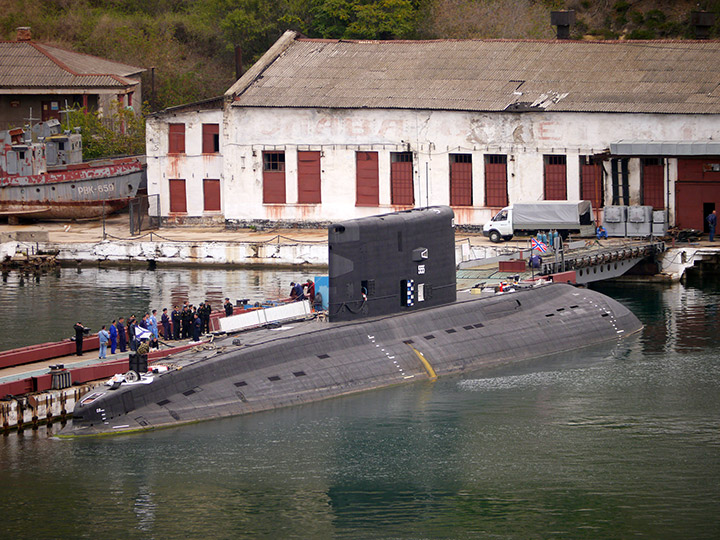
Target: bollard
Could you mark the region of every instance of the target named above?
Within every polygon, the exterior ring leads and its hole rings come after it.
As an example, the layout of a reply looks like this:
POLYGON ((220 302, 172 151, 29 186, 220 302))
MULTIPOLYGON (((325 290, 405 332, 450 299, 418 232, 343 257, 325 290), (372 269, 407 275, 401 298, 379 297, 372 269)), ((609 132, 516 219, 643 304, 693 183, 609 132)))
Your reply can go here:
POLYGON ((63 389, 72 386, 72 380, 70 371, 64 368, 64 365, 60 364, 56 365, 50 365, 51 381, 51 389, 63 389))

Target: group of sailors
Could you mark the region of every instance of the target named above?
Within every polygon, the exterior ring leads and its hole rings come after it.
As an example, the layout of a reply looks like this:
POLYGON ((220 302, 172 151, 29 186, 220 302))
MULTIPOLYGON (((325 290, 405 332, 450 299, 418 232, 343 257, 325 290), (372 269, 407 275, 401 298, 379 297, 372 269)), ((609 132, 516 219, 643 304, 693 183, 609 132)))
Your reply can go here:
POLYGON ((322 308, 322 297, 320 293, 316 293, 314 282, 308 278, 305 283, 293 282, 290 283, 291 288, 289 298, 290 302, 305 300, 307 299, 311 301, 315 310, 319 312, 322 308))
MULTIPOLYGON (((175 305, 170 315, 167 314, 167 307, 163 311, 163 315, 161 318, 161 322, 163 329, 163 335, 166 340, 176 340, 192 338, 194 341, 198 341, 201 334, 210 332, 210 316, 212 312, 212 307, 208 301, 202 302, 197 307, 185 301, 181 310, 178 305, 175 305)), ((226 298, 226 304, 230 300, 226 298)))
MULTIPOLYGON (((158 348, 160 339, 171 340, 191 339, 195 341, 199 341, 201 334, 210 332, 210 321, 212 310, 211 304, 207 301, 202 302, 197 307, 185 300, 181 309, 177 304, 169 314, 168 309, 163 307, 162 313, 158 319, 156 308, 147 312, 138 320, 135 315, 131 315, 126 321, 124 317, 113 320, 108 329, 104 324, 98 334, 100 347, 99 358, 106 358, 108 345, 112 355, 118 351, 122 353, 129 349, 135 352, 140 348, 145 349, 158 348)), ((77 356, 82 355, 83 337, 89 333, 89 329, 79 322, 74 325, 77 356)), ((234 308, 229 298, 225 298, 224 309, 226 317, 232 315, 234 308)))
MULTIPOLYGON (((198 342, 201 335, 210 332, 210 321, 212 310, 210 303, 206 300, 197 307, 185 300, 182 307, 175 305, 170 313, 164 307, 159 318, 156 309, 146 312, 139 321, 133 314, 126 321, 124 317, 113 320, 108 329, 104 324, 98 334, 100 347, 99 358, 106 358, 108 345, 112 354, 126 352, 128 348, 134 352, 145 352, 150 349, 158 349, 161 336, 165 340, 174 340, 191 339, 198 342)), ((322 296, 316 292, 314 282, 308 278, 305 283, 291 282, 291 289, 288 301, 294 302, 309 299, 316 310, 322 310, 322 296)), ((82 356, 83 338, 90 331, 79 322, 74 325, 77 356, 82 356)), ((223 306, 226 317, 233 315, 234 308, 228 297, 223 306)))

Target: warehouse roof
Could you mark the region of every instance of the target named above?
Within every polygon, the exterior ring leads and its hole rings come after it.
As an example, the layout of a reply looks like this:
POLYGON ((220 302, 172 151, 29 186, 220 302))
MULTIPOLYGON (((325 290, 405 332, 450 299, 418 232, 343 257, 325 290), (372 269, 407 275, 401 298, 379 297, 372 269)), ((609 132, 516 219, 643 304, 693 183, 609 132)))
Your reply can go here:
POLYGON ((294 32, 286 32, 273 46, 227 93, 235 99, 235 106, 262 107, 383 108, 475 111, 513 111, 544 110, 548 111, 713 114, 720 114, 720 41, 706 41, 439 40, 435 41, 360 41, 307 39, 294 32))
POLYGON ((129 77, 139 75, 145 69, 124 64, 31 41, 0 41, 0 86, 6 93, 18 88, 85 88, 90 87, 99 88, 116 87, 120 88, 137 84, 137 80, 129 77))

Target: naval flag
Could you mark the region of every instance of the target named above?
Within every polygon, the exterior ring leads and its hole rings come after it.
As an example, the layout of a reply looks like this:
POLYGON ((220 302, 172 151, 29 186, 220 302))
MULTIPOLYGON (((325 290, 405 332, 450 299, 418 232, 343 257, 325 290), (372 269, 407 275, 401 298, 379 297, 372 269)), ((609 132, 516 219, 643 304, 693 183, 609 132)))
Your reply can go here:
POLYGON ((151 339, 152 333, 148 330, 142 327, 138 326, 137 326, 135 330, 135 336, 137 340, 147 339, 151 339))
POLYGON ((531 238, 531 249, 536 249, 543 253, 547 253, 547 248, 546 244, 533 238, 531 238))

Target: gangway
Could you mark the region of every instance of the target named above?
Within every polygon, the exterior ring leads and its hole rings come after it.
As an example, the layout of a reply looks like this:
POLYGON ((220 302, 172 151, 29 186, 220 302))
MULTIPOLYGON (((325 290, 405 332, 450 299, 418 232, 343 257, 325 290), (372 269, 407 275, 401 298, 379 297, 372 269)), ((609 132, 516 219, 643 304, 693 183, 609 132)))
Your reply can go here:
POLYGON ((563 252, 559 252, 553 255, 553 260, 543 259, 539 275, 550 275, 573 271, 575 272, 575 282, 581 284, 619 277, 643 260, 657 255, 665 251, 665 244, 661 241, 653 241, 651 242, 634 242, 620 245, 604 246, 597 243, 590 243, 582 248, 563 252))
POLYGON ((539 268, 531 269, 527 263, 531 254, 530 248, 520 249, 511 254, 507 254, 497 257, 466 261, 460 264, 457 273, 458 288, 467 288, 483 282, 489 285, 503 281, 521 280, 536 277, 544 277, 558 281, 568 281, 573 283, 582 284, 614 278, 621 276, 642 261, 653 258, 665 251, 665 244, 661 241, 638 241, 608 244, 595 241, 576 241, 568 244, 565 249, 541 254, 542 262, 539 268), (501 261, 515 261, 522 270, 503 271, 501 261))

